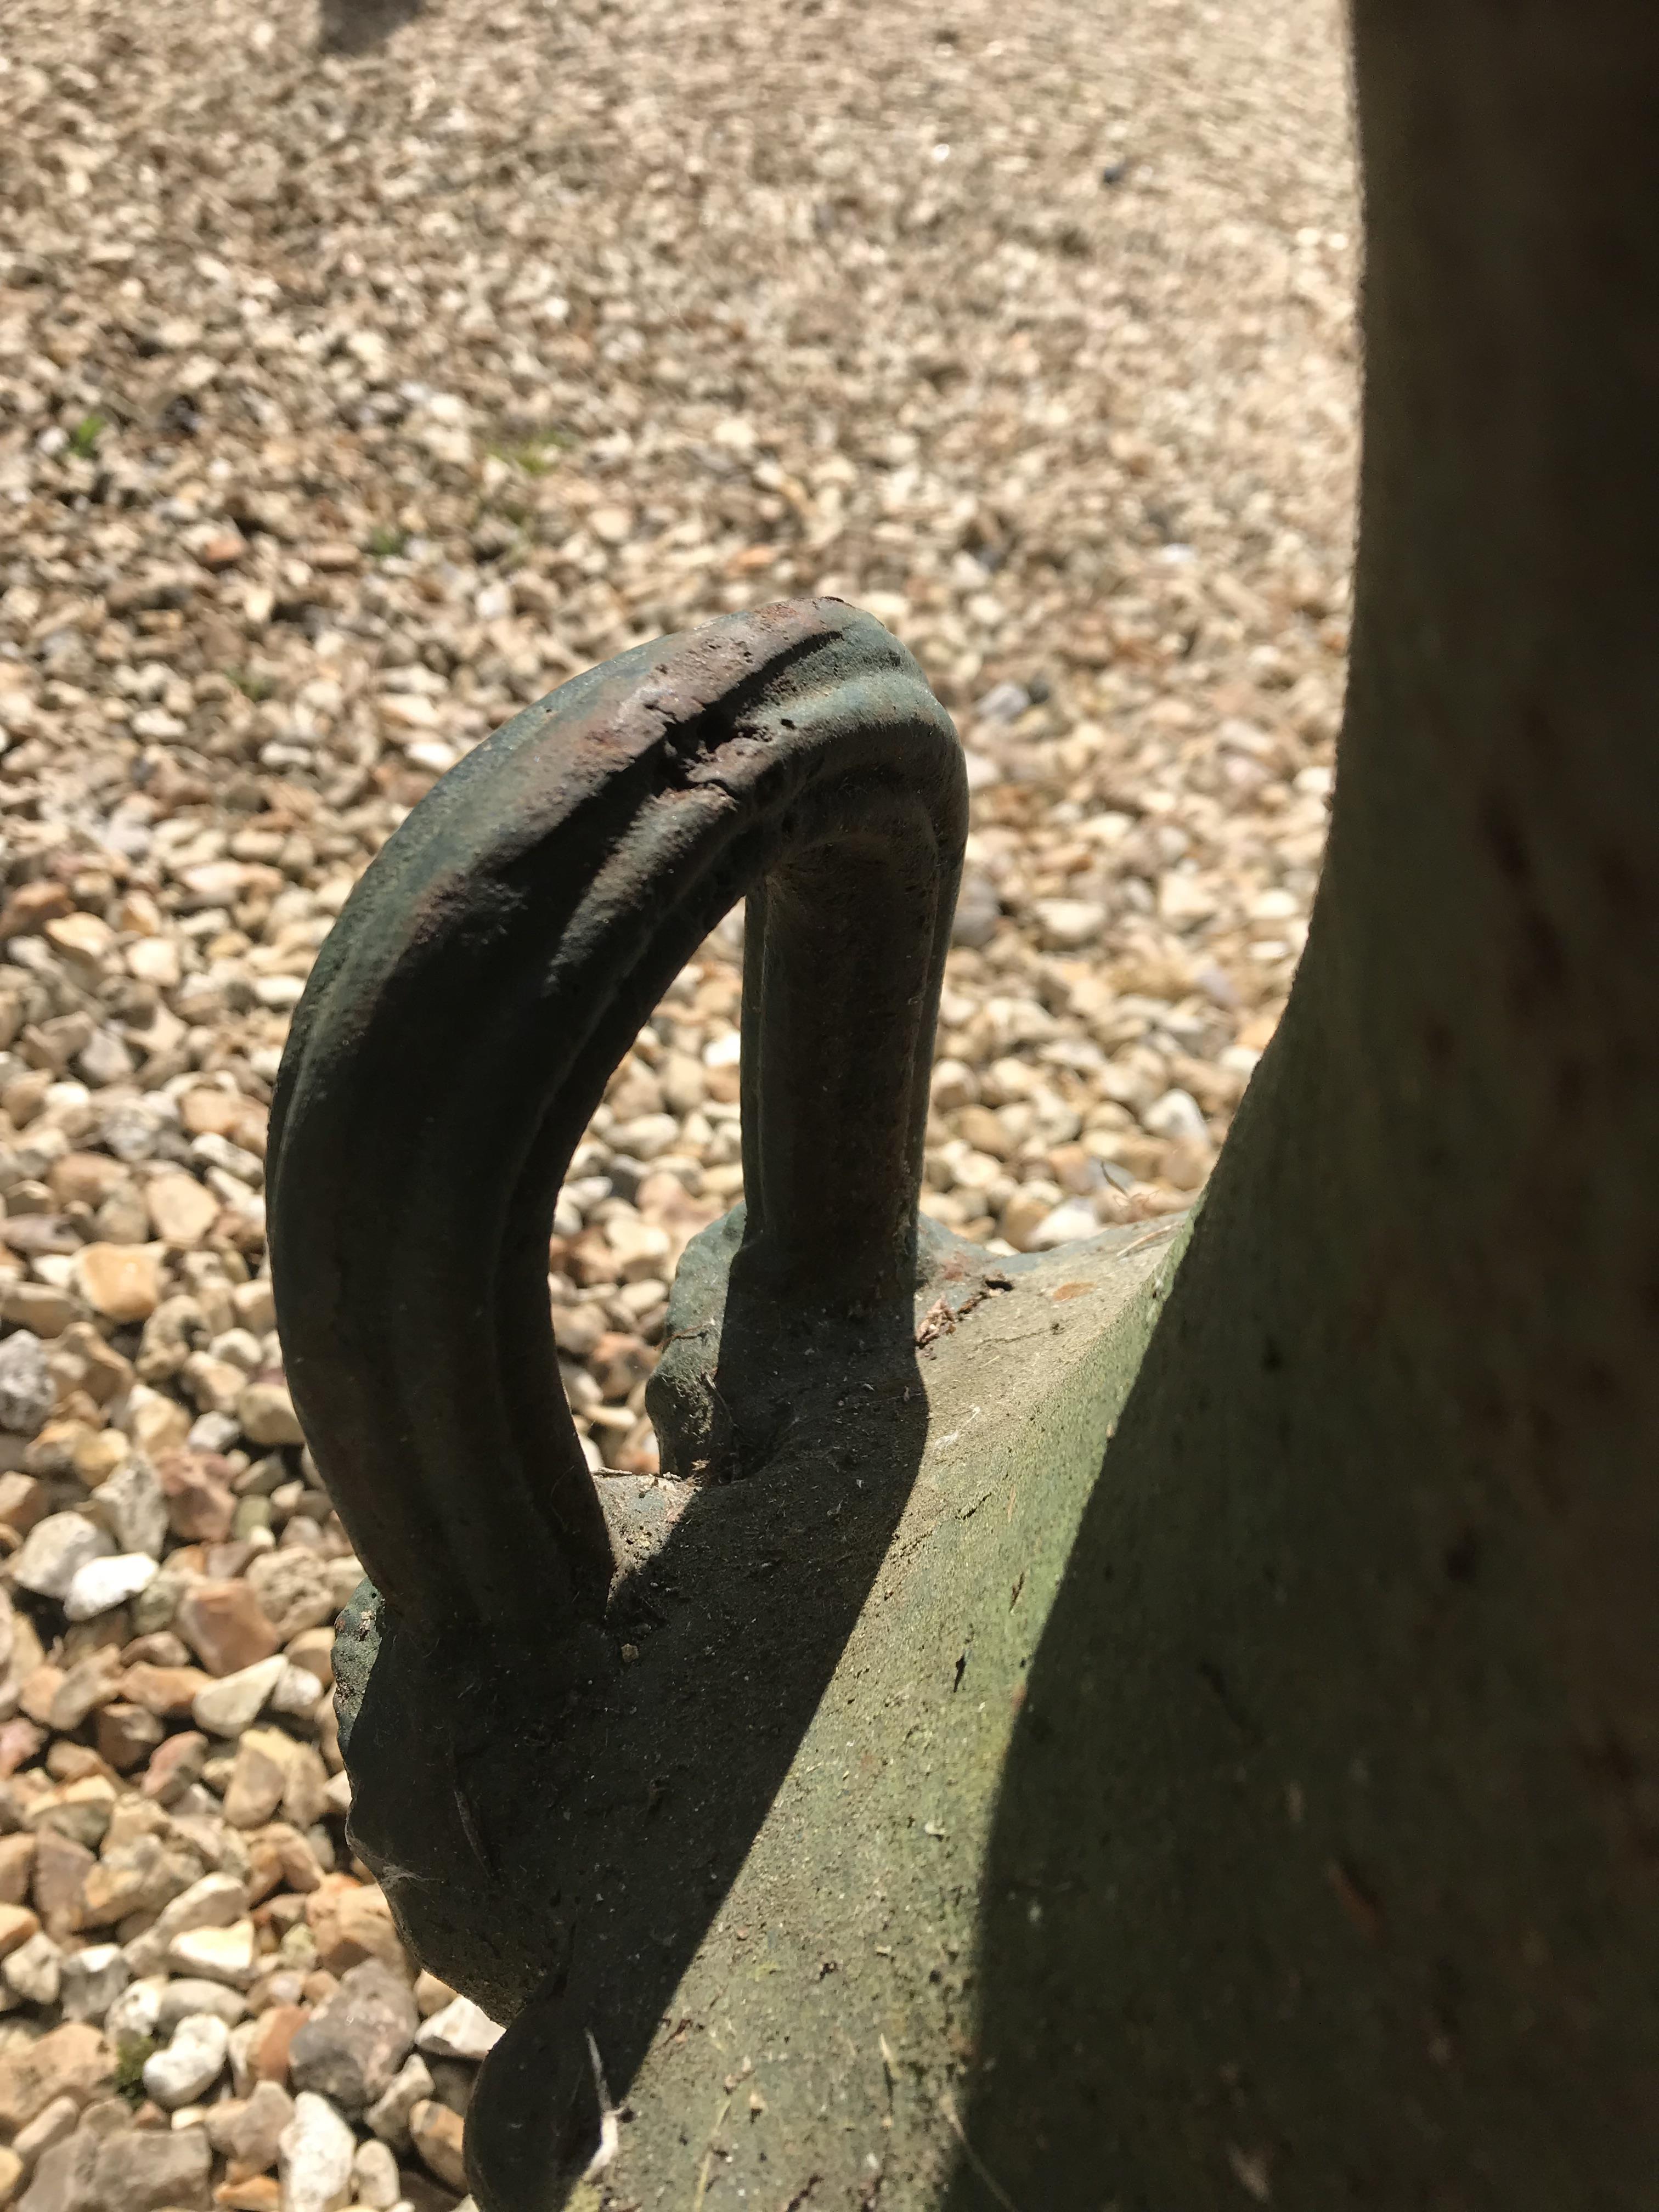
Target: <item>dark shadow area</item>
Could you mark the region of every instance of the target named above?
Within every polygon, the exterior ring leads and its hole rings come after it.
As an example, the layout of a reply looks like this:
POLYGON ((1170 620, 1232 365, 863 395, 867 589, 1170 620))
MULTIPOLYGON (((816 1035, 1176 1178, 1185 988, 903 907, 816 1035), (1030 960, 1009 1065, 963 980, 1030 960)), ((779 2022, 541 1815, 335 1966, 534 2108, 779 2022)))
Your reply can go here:
POLYGON ((958 2105, 964 2142, 945 2212, 1200 2212, 1252 2200, 1297 2212, 1627 2212, 1652 2196, 1655 2029, 1642 1916, 1652 1916, 1651 1861, 1625 1897, 1553 1651, 1550 1575, 1504 1455, 1429 1437, 1398 1368, 1376 1360, 1339 1301, 1307 1295, 1325 1235, 1317 1208, 1274 1211, 1306 1154, 1249 1155, 1255 1211, 1221 1170, 1097 1480, 1036 1656, 1001 1779, 981 1907, 974 2043, 958 2105))
MULTIPOLYGON (((1253 1990, 1281 1968, 1261 1954, 1248 1832, 1260 1826, 1301 1888, 1301 1856, 1285 1829, 1285 1776, 1264 1754, 1263 1733, 1235 1635, 1241 1592, 1227 1588, 1246 1540, 1224 1498, 1187 1472, 1182 1436, 1203 1429, 1210 1409, 1194 1387, 1188 1326, 1208 1224, 1202 1218, 1095 1486, 1030 1671, 1000 1784, 981 1911, 975 2040, 958 2106, 964 2139, 945 2212, 1212 2212, 1223 2203, 1280 2201, 1249 2104, 1259 2041, 1247 2031, 1253 1990), (1229 2142, 1245 2165, 1229 2170, 1229 2142)), ((1318 1915, 1331 1901, 1317 1868, 1301 1905, 1318 1915)), ((1258 1584, 1249 1599, 1266 1608, 1273 1595, 1258 1584)))
POLYGON ((425 0, 319 0, 319 48, 322 52, 350 55, 369 52, 422 14, 425 0))
MULTIPOLYGON (((853 1322, 784 1309, 762 1288, 745 1292, 740 1265, 703 1351, 701 1329, 687 1331, 683 1372, 705 1383, 712 1408, 699 1484, 610 1477, 652 1552, 619 1581, 605 1628, 555 1652, 419 1652, 386 1633, 350 1739, 354 1844, 376 1869, 425 1962, 514 2025, 487 2064, 468 2119, 472 2159, 493 2202, 529 2207, 557 2201, 560 2180, 581 2169, 598 2143, 600 2111, 588 2038, 619 2098, 659 2031, 664 2010, 763 1822, 880 1568, 915 1480, 925 1442, 926 1401, 915 1346, 918 1310, 939 1295, 966 1300, 992 1259, 935 1239, 927 1283, 919 1296, 853 1322)), ((724 1292, 724 1253, 702 1280, 724 1292)))

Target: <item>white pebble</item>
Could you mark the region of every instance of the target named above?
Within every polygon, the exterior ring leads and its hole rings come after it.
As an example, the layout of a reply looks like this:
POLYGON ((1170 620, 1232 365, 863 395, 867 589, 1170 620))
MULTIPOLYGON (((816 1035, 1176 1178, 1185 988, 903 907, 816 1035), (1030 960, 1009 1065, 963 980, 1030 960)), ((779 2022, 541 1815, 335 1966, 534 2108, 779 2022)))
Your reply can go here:
POLYGON ((326 2099, 315 2092, 301 2092, 295 2100, 295 2117, 279 2137, 279 2156, 282 2212, 335 2212, 349 2201, 356 2142, 353 2130, 326 2099))
POLYGON ((109 1556, 115 1549, 109 1534, 76 1512, 65 1512, 46 1516, 29 1533, 12 1564, 11 1577, 16 1585, 38 1595, 63 1600, 77 1574, 90 1562, 109 1556))
POLYGON ((212 2014, 191 2014, 180 2022, 167 2048, 153 2054, 144 2063, 143 2075, 145 2092, 166 2110, 173 2111, 199 2100, 219 2077, 228 2056, 228 2032, 225 2023, 212 2014))
POLYGON ((486 2057, 503 2032, 476 2003, 464 1996, 458 1996, 424 2022, 416 2037, 417 2048, 429 2057, 477 2062, 486 2057))
POLYGON ((157 1561, 143 1553, 131 1552, 89 1560, 76 1571, 69 1586, 64 1606, 70 1621, 82 1621, 93 1619, 130 1600, 149 1586, 159 1571, 157 1561))

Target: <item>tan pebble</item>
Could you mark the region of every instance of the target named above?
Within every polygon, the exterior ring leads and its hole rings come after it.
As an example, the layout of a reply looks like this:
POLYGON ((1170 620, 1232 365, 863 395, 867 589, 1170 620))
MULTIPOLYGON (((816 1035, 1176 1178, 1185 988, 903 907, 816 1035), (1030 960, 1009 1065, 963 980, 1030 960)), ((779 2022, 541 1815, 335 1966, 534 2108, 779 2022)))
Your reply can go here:
POLYGON ((417 1976, 414 1991, 417 2007, 423 2019, 431 2017, 453 2002, 458 1993, 434 1974, 424 1970, 417 1976))
POLYGON ((708 1092, 708 1075, 700 1060, 687 1053, 672 1050, 665 1054, 657 1073, 664 1103, 671 1112, 683 1118, 702 1104, 708 1092))
POLYGON ((48 1340, 61 1336, 84 1310, 79 1300, 69 1291, 41 1282, 22 1281, 10 1286, 0 1294, 0 1318, 15 1327, 26 1328, 48 1340))
POLYGON ((129 1177, 129 1171, 121 1162, 103 1154, 73 1150, 52 1163, 47 1172, 47 1182, 54 1196, 61 1206, 83 1203, 97 1207, 129 1177))
POLYGON ((18 1700, 23 1712, 32 1720, 44 1726, 49 1724, 52 1704, 64 1679, 64 1670, 47 1662, 34 1668, 23 1679, 19 1686, 18 1700))
POLYGON ((227 860, 193 864, 180 870, 178 879, 190 896, 190 902, 203 907, 229 906, 238 900, 246 888, 253 872, 246 864, 227 860))
POLYGON ((26 1458, 30 1473, 48 1476, 61 1476, 71 1472, 76 1449, 99 1433, 92 1423, 71 1416, 47 1421, 27 1449, 26 1458))
POLYGON ((438 723, 438 714, 435 703, 421 694, 385 694, 377 702, 381 719, 394 732, 425 732, 435 730, 438 723))
POLYGON ((63 2025, 30 2045, 10 2046, 0 2054, 0 2127, 11 2133, 27 2124, 58 2096, 70 2095, 81 2106, 112 2083, 114 2057, 96 2027, 77 2022, 63 2025))
POLYGON ((329 1806, 329 1774, 319 1752, 309 1744, 295 1743, 289 1756, 287 1781, 282 1802, 283 1815, 298 1831, 304 1832, 321 1820, 329 1806))
POLYGON ((405 1972, 409 1963, 384 1896, 377 1885, 362 1884, 344 1875, 328 1876, 306 1900, 306 1921, 315 1939, 319 1960, 325 1971, 337 1975, 371 1957, 405 1972))
POLYGON ((166 919, 155 899, 149 891, 140 888, 130 888, 122 896, 114 907, 114 922, 118 930, 125 933, 135 933, 148 936, 155 934, 164 927, 166 919))
POLYGON ((214 2204, 222 2212, 280 2212, 281 2188, 276 2176, 260 2174, 222 2182, 214 2191, 214 2204))
POLYGON ((0 1838, 0 1901, 8 1905, 21 1905, 27 1897, 36 1849, 36 1838, 28 1833, 16 1833, 0 1838))
POLYGON ((80 1928, 87 1881, 99 1863, 91 1849, 54 1829, 46 1829, 37 1837, 30 1896, 47 1932, 58 1940, 80 1928))
POLYGON ((236 1403, 236 1416, 248 1440, 264 1448, 301 1443, 305 1440, 285 1380, 278 1374, 265 1374, 241 1389, 236 1403))
POLYGON ((87 1246, 76 1255, 76 1273, 82 1292, 96 1311, 119 1323, 146 1321, 160 1302, 162 1285, 160 1252, 153 1246, 95 1243, 87 1246))
POLYGON ((47 1771, 58 1780, 64 1784, 95 1778, 112 1783, 114 1778, 93 1747, 61 1738, 51 1746, 47 1754, 47 1771))
MULTIPOLYGON (((246 1834, 244 1838, 251 1865, 250 1893, 254 1903, 266 1898, 283 1885, 302 1896, 319 1887, 323 1873, 307 1841, 286 1821, 274 1821, 266 1826, 246 1834)), ((302 1913, 301 1905, 295 1917, 302 1913)))
POLYGON ((603 1308, 592 1302, 585 1302, 553 1309, 552 1322, 556 1342, 560 1352, 574 1359, 586 1360, 609 1328, 603 1308))
POLYGON ((625 542, 635 527, 634 510, 620 503, 602 505, 593 509, 588 518, 589 527, 602 544, 615 546, 625 542))
POLYGON ((708 1096, 717 1103, 733 1104, 738 1103, 741 1091, 740 1067, 734 1062, 706 1062, 705 1072, 708 1096))
POLYGON ((222 1677, 274 1656, 280 1642, 247 1583, 238 1579, 198 1582, 186 1589, 180 1600, 175 1622, 178 1632, 213 1674, 222 1677))
POLYGON ((0 1778, 9 1777, 37 1755, 45 1740, 43 1731, 33 1722, 21 1717, 15 1717, 0 1726, 0 1778))
POLYGON ((655 1355, 638 1336, 613 1331, 603 1336, 593 1348, 588 1364, 606 1400, 624 1401, 632 1389, 652 1372, 655 1365, 655 1355))
POLYGON ((0 1959, 7 1956, 39 1932, 40 1923, 36 1913, 20 1905, 0 1905, 0 1959))
POLYGON ((566 1257, 566 1268, 578 1285, 586 1289, 618 1282, 621 1279, 621 1263, 605 1231, 593 1228, 585 1230, 570 1242, 566 1257))
POLYGON ((214 571, 221 571, 234 567, 242 560, 247 550, 246 541, 238 531, 230 530, 215 532, 196 546, 194 557, 204 567, 214 571))
MULTIPOLYGON (((204 1733, 191 1730, 167 1737, 151 1757, 141 1785, 146 1798, 163 1806, 174 1802, 201 1775, 210 1750, 209 1741, 204 1733)), ((201 1677, 204 1686, 211 1678, 201 1677)))
POLYGON ((250 2053, 251 2069, 256 2079, 285 2083, 288 2076, 289 2052, 294 2035, 309 2017, 309 2007, 295 2004, 274 2006, 259 2017, 250 2053))
POLYGON ((931 1080, 931 1099, 933 1106, 939 1113, 950 1113, 976 1102, 979 1095, 978 1079, 972 1069, 961 1060, 945 1058, 935 1063, 931 1080))
POLYGON ((464 2149, 464 2122, 460 2115, 436 2100, 424 2100, 411 2109, 409 2123, 411 2142, 422 2161, 438 2179, 452 2188, 465 2190, 466 2184, 464 2149))
POLYGON ((75 1446, 70 1455, 73 1471, 89 1490, 98 1488, 131 1457, 131 1443, 120 1431, 106 1428, 90 1434, 75 1446))
POLYGON ((222 2117, 215 2140, 229 2159, 228 2179, 244 2180, 269 2172, 278 2164, 281 2136, 294 2117, 293 2101, 278 2084, 269 2082, 254 2082, 246 2100, 216 2108, 222 2117))
MULTIPOLYGON (((258 1717, 286 1673, 288 1662, 278 1653, 216 1679, 197 1697, 191 1713, 199 1729, 224 1739, 237 1739, 258 1717)), ((228 1763, 209 1777, 210 1786, 221 1791, 228 1784, 231 1770, 231 1754, 221 1754, 228 1763)))
POLYGON ((246 1370, 230 1362, 216 1358, 205 1352, 196 1352, 185 1359, 180 1376, 201 1412, 233 1414, 246 1383, 246 1370))
POLYGON ((635 1280, 646 1276, 662 1276, 672 1247, 668 1231, 635 1216, 619 1214, 607 1222, 604 1233, 624 1280, 635 1280))
POLYGON ((273 1289, 269 1279, 258 1279, 248 1283, 237 1285, 231 1292, 232 1303, 239 1325, 262 1335, 275 1327, 275 1310, 273 1289))
POLYGON ((1030 1240, 1053 1210, 1056 1201, 1053 1186, 1022 1188, 1008 1202, 1002 1214, 1002 1235, 1019 1252, 1030 1249, 1030 1240))
POLYGON ((1088 1196, 1098 1189, 1103 1178, 1094 1154, 1079 1142, 1057 1146, 1048 1156, 1050 1170, 1062 1190, 1074 1196, 1088 1196))
POLYGON ((53 1698, 46 1722, 55 1733, 68 1734, 78 1729, 94 1709, 113 1699, 120 1665, 118 1651, 106 1648, 74 1664, 68 1671, 53 1698))
POLYGON ((141 1662, 128 1668, 119 1682, 121 1694, 161 1719, 179 1719, 189 1715, 197 1695, 214 1679, 200 1669, 188 1666, 167 1667, 141 1662))
POLYGON ((999 1161, 1006 1161, 1016 1149, 1000 1117, 994 1109, 977 1104, 964 1105, 957 1118, 958 1134, 971 1146, 999 1161))
POLYGON ((26 2168, 33 2169, 42 2154, 75 2130, 81 2111, 72 2096, 58 2096, 20 2131, 13 2147, 26 2168))
POLYGON ((142 1383, 133 1386, 123 1421, 132 1443, 138 1449, 152 1457, 169 1448, 184 1443, 191 1425, 189 1413, 173 1399, 142 1383))
POLYGON ((100 1756, 119 1772, 127 1773, 139 1766, 153 1753, 163 1737, 161 1722, 137 1704, 118 1701, 103 1706, 97 1713, 94 1726, 94 1739, 100 1756))
POLYGON ((331 1623, 340 1608, 327 1565, 315 1554, 295 1545, 266 1553, 250 1561, 246 1577, 267 1617, 284 1643, 301 1632, 331 1623))
POLYGON ((1056 951, 1073 950, 1098 940, 1107 921, 1106 908, 1096 902, 1063 898, 1046 898, 1035 901, 1032 908, 1046 948, 1056 951))
POLYGON ((1207 1178, 1216 1156, 1212 1146, 1192 1139, 1181 1139, 1167 1146, 1161 1167, 1161 1177, 1180 1193, 1197 1191, 1207 1178))
POLYGON ((291 1638, 285 1648, 285 1656, 294 1664, 314 1674, 322 1689, 332 1687, 334 1679, 332 1656, 334 1632, 331 1627, 319 1626, 305 1629, 291 1638))
POLYGON ((23 1825, 39 1836, 54 1832, 92 1849, 100 1844, 111 1823, 116 1786, 106 1775, 93 1773, 62 1784, 37 1796, 24 1809, 23 1825))
POLYGON ((173 1971, 184 1976, 198 1976, 244 1989, 253 1976, 257 1956, 257 1939, 253 1921, 246 1918, 227 1928, 204 1927, 184 1930, 175 1936, 168 1948, 167 1962, 173 1971))
POLYGON ((38 1478, 18 1470, 0 1474, 0 1520, 22 1535, 46 1514, 51 1497, 46 1484, 38 1478))
POLYGON ((661 1087, 654 1073, 637 1060, 624 1060, 607 1089, 606 1102, 618 1123, 626 1123, 636 1118, 661 1112, 664 1101, 661 1087))
POLYGON ((671 1238, 671 1256, 690 1236, 715 1219, 720 1209, 704 1196, 693 1196, 679 1176, 664 1169, 644 1176, 639 1187, 636 1200, 639 1215, 647 1224, 669 1232, 671 1238))
POLYGON ((60 883, 45 878, 22 885, 12 892, 0 908, 0 939, 41 931, 49 921, 70 914, 72 904, 68 890, 60 883))
POLYGON ((221 1208, 217 1197, 193 1177, 181 1171, 155 1176, 144 1187, 144 1200, 155 1236, 169 1246, 179 1249, 196 1249, 201 1244, 216 1220, 221 1208))
POLYGON ((182 978, 182 963, 179 947, 173 939, 160 935, 140 938, 125 948, 124 957, 128 972, 137 980, 151 983, 162 990, 176 989, 182 978))
POLYGON ((219 1543, 230 1534, 235 1501, 229 1486, 230 1465, 217 1454, 173 1449, 158 1455, 153 1462, 163 1496, 167 1499, 169 1526, 175 1535, 187 1541, 219 1543))
POLYGON ((246 1111, 247 1103, 238 1091, 205 1086, 184 1091, 178 1103, 182 1126, 191 1137, 210 1134, 234 1137, 246 1111))
POLYGON ((46 922, 45 933, 53 947, 73 963, 95 970, 112 950, 116 933, 100 917, 90 913, 74 913, 46 922))
POLYGON ((270 1821, 281 1803, 288 1784, 289 1751, 299 1747, 282 1730, 250 1727, 239 1740, 232 1773, 223 1800, 225 1819, 233 1826, 243 1829, 258 1828, 270 1821))

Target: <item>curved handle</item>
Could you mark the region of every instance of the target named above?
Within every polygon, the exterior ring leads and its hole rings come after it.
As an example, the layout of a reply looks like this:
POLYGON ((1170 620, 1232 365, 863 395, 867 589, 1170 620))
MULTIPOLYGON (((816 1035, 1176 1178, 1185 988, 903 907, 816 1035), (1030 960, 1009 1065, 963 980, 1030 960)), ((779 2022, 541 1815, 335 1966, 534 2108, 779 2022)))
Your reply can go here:
POLYGON ((954 728, 908 653, 873 619, 837 600, 783 603, 640 647, 570 682, 496 732, 417 805, 366 873, 324 947, 294 1021, 273 1103, 268 1198, 272 1274, 289 1382, 313 1455, 367 1570, 393 1613, 434 1632, 462 1618, 537 1634, 602 1611, 614 1566, 599 1502, 559 1383, 546 1285, 548 1243, 560 1180, 608 1079, 668 983, 731 904, 750 894, 742 1039, 746 1265, 783 1298, 856 1308, 909 1293, 934 1022, 966 827, 966 780, 954 728))

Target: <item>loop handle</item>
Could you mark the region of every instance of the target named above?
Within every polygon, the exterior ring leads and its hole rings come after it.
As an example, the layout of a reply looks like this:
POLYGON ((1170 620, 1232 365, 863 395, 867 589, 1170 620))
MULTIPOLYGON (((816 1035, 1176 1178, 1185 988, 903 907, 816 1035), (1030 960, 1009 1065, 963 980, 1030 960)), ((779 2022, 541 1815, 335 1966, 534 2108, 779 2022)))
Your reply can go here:
POLYGON ((365 874, 324 947, 295 1019, 273 1104, 268 1195, 273 1281, 290 1388, 315 1460, 367 1571, 393 1613, 435 1634, 465 1619, 538 1636, 601 1612, 614 1565, 599 1501, 560 1386, 547 1293, 547 1248, 560 1181, 609 1079, 666 987, 726 910, 749 896, 742 1034, 746 1267, 780 1298, 853 1310, 909 1294, 934 1025, 966 827, 966 777, 954 728, 907 651, 871 617, 836 600, 769 606, 638 648, 566 684, 487 739, 416 807, 365 874))

